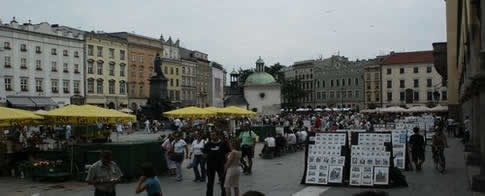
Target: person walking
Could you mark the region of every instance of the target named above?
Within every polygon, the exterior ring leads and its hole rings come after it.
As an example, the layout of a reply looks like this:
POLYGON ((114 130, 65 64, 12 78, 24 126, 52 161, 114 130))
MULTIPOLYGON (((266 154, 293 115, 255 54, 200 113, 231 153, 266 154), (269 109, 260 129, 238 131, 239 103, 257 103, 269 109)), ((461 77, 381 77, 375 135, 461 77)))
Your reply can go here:
POLYGON ((150 126, 150 122, 148 119, 144 122, 145 126, 144 130, 146 134, 150 134, 151 132, 150 126))
POLYGON ((162 144, 162 148, 164 149, 164 154, 167 166, 169 170, 169 174, 170 176, 174 176, 176 173, 176 167, 174 161, 171 160, 169 155, 172 150, 172 142, 174 141, 174 137, 171 133, 165 140, 162 144))
POLYGON ((184 158, 189 159, 189 149, 185 141, 181 138, 180 134, 175 134, 175 139, 172 143, 172 152, 170 156, 170 159, 175 162, 176 170, 176 179, 178 182, 182 181, 182 165, 184 158))
POLYGON ((227 196, 231 196, 231 187, 234 191, 234 196, 239 196, 239 177, 240 179, 239 161, 240 159, 242 154, 240 150, 240 145, 238 141, 237 140, 233 140, 232 144, 233 148, 231 152, 229 154, 226 162, 225 167, 226 174, 224 184, 225 191, 227 196))
POLYGON ((123 175, 120 169, 115 162, 112 161, 112 155, 110 151, 102 151, 100 154, 100 160, 96 162, 89 168, 86 179, 87 183, 95 187, 94 196, 116 196, 116 184, 120 182, 120 180, 123 175))
POLYGON ((216 171, 221 182, 220 184, 221 188, 221 196, 225 196, 224 181, 225 180, 224 175, 224 168, 226 160, 226 157, 230 150, 226 143, 221 140, 221 136, 217 135, 216 132, 210 132, 210 141, 206 143, 203 150, 204 156, 207 161, 207 178, 208 176, 206 196, 213 196, 213 188, 215 177, 216 171))
POLYGON ((144 191, 148 192, 147 193, 147 196, 162 196, 161 188, 159 179, 158 179, 152 166, 145 165, 144 167, 143 165, 143 176, 141 176, 138 182, 135 192, 138 194, 144 191))
POLYGON ((195 176, 194 182, 205 182, 206 176, 206 161, 204 157, 203 158, 203 153, 202 151, 206 143, 206 142, 203 138, 203 134, 198 134, 196 139, 192 142, 191 149, 191 156, 193 153, 193 160, 191 165, 189 166, 193 168, 193 169, 195 176), (200 168, 200 174, 199 171, 199 166, 200 168))
POLYGON ((422 164, 425 160, 425 138, 421 135, 419 133, 419 129, 420 128, 416 127, 413 129, 414 133, 410 138, 409 143, 411 150, 413 161, 415 163, 415 167, 418 172, 422 169, 422 164))
POLYGON ((241 127, 241 132, 239 136, 239 140, 241 141, 241 152, 242 150, 241 164, 243 168, 243 172, 247 175, 250 175, 252 172, 253 161, 256 141, 256 136, 257 136, 254 132, 249 129, 249 125, 244 123, 241 127), (245 159, 245 158, 247 159, 247 164, 245 159))

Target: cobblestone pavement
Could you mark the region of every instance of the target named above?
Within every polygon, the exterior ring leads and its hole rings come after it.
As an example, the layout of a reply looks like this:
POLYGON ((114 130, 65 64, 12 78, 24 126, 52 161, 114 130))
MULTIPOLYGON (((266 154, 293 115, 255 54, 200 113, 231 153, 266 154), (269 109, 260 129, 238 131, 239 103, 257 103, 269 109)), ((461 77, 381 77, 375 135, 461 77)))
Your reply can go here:
MULTIPOLYGON (((304 153, 301 151, 270 160, 263 159, 256 157, 253 175, 249 176, 242 175, 240 181, 242 193, 248 190, 258 190, 270 196, 283 196, 287 195, 302 196, 329 196, 350 195, 365 190, 375 190, 371 188, 337 187, 303 186, 299 184, 304 168, 303 163, 304 153)), ((426 162, 422 172, 404 172, 409 184, 409 188, 383 189, 383 191, 389 192, 391 196, 400 195, 438 195, 442 196, 453 195, 471 195, 464 164, 462 146, 457 139, 450 139, 450 148, 446 150, 445 154, 447 159, 447 172, 444 174, 439 174, 433 167, 430 148, 427 149, 426 162)), ((89 196, 93 195, 93 188, 84 183, 75 181, 54 184, 34 182, 15 178, 8 178, 4 177, 0 179, 0 195, 25 196, 29 196, 35 193, 40 193, 40 196, 62 196, 66 195, 79 196, 89 196)), ((192 196, 205 195, 206 188, 204 183, 196 183, 192 182, 194 175, 192 170, 184 169, 183 172, 184 177, 182 182, 176 182, 174 177, 164 176, 160 177, 163 193, 168 196, 177 195, 188 195, 192 196)), ((117 196, 130 196, 135 195, 134 190, 136 181, 129 183, 125 183, 117 185, 117 196)), ((120 136, 120 141, 132 140, 133 138, 145 140, 159 136, 155 134, 148 135, 144 134, 136 133, 129 136, 120 136)), ((215 195, 219 195, 219 187, 215 185, 215 195)), ((257 153, 263 147, 260 143, 257 147, 257 153)), ((186 159, 184 166, 189 162, 186 159)))

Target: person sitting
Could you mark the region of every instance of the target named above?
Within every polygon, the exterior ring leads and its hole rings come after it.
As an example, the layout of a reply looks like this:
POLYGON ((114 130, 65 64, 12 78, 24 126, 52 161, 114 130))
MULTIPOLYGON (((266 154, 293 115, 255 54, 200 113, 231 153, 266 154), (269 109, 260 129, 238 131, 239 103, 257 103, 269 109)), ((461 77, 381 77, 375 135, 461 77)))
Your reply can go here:
POLYGON ((275 139, 270 132, 267 137, 264 140, 265 144, 262 150, 261 155, 261 156, 265 157, 265 155, 269 155, 272 159, 272 157, 274 154, 275 149, 276 145, 275 139))
POLYGON ((286 138, 280 133, 278 133, 275 139, 276 146, 275 151, 275 156, 279 156, 286 151, 287 143, 286 138))

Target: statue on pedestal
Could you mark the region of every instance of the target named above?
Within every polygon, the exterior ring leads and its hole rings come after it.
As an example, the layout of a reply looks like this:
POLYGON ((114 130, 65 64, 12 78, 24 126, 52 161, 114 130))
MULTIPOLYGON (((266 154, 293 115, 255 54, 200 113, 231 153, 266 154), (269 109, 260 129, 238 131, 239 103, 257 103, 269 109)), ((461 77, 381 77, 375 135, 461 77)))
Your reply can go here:
POLYGON ((162 71, 161 64, 161 60, 160 55, 161 54, 157 53, 155 58, 154 61, 154 70, 156 74, 156 77, 165 78, 162 71))

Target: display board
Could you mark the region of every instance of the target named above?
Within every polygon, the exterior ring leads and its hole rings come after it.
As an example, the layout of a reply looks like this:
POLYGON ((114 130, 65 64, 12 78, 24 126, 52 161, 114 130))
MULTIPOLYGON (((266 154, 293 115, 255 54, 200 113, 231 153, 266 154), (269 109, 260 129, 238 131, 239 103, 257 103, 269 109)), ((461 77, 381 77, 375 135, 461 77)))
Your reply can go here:
POLYGON ((347 137, 347 133, 316 133, 315 136, 310 137, 310 143, 307 148, 308 152, 306 158, 305 176, 304 179, 306 184, 316 184, 320 185, 335 184, 342 184, 344 181, 345 171, 347 171, 346 164, 346 152, 348 152, 347 137))
POLYGON ((389 170, 392 153, 391 145, 392 143, 391 132, 381 133, 360 133, 354 132, 352 135, 351 149, 350 178, 349 184, 352 186, 364 186, 385 185, 389 185, 389 170))
POLYGON ((407 150, 406 150, 408 138, 408 131, 404 130, 393 130, 391 131, 392 135, 392 149, 394 161, 394 166, 400 169, 405 169, 406 158, 406 154, 407 150))

